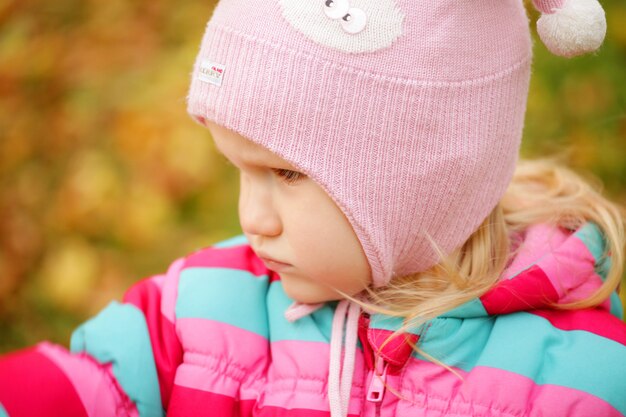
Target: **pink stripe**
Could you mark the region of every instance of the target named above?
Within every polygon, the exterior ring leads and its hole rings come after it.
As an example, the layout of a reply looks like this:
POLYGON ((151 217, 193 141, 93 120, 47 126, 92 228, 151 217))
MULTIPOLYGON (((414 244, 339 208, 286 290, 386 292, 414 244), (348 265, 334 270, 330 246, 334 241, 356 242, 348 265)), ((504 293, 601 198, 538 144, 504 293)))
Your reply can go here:
POLYGON ((184 267, 207 267, 228 268, 241 270, 249 272, 256 276, 269 276, 269 283, 280 280, 279 274, 266 268, 265 264, 259 259, 250 246, 244 245, 226 248, 210 248, 204 249, 189 256, 185 261, 184 267))
MULTIPOLYGON (((595 271, 595 258, 586 245, 573 233, 556 251, 548 254, 537 263, 544 271, 559 294, 559 303, 566 303, 586 299, 604 284, 602 279, 595 271)), ((600 306, 607 311, 611 311, 610 298, 607 298, 600 306)))
POLYGON ((373 350, 373 354, 380 354, 385 360, 393 365, 399 372, 413 352, 413 347, 417 342, 419 338, 416 334, 407 334, 399 335, 387 341, 394 332, 389 330, 373 328, 370 328, 367 334, 368 340, 371 345, 373 350))
POLYGON ((184 362, 177 370, 175 384, 186 387, 228 396, 236 396, 242 399, 256 398, 261 386, 264 382, 263 378, 269 356, 269 345, 267 339, 259 335, 228 324, 199 318, 180 318, 177 323, 181 342, 185 349, 184 362), (207 374, 207 367, 213 371, 207 374))
MULTIPOLYGON (((565 303, 585 299, 602 285, 601 277, 595 272, 595 258, 583 241, 573 233, 561 228, 555 228, 546 224, 538 224, 529 227, 525 232, 523 244, 514 260, 504 273, 505 280, 513 280, 522 278, 526 273, 525 269, 534 264, 542 269, 558 295, 558 302, 565 303)), ((602 303, 602 307, 610 311, 610 299, 602 303)))
POLYGON ((499 282, 497 286, 479 298, 488 314, 492 315, 501 314, 505 314, 517 311, 521 311, 543 307, 558 300, 558 295, 547 276, 542 269, 535 265, 517 276, 509 280, 499 282))
POLYGON ((516 236, 520 240, 521 247, 519 247, 518 253, 507 268, 504 274, 504 279, 510 279, 522 271, 528 268, 547 253, 551 252, 565 242, 570 234, 561 228, 556 228, 547 224, 542 223, 529 226, 522 234, 516 236))
POLYGON ((537 263, 544 271, 559 294, 560 301, 565 302, 579 300, 583 299, 587 297, 602 284, 600 277, 594 272, 595 264, 595 259, 586 246, 580 239, 572 235, 568 240, 555 250, 544 257, 537 263))
MULTIPOLYGON (((433 412, 437 410, 453 415, 493 415, 495 411, 507 415, 523 415, 531 417, 550 416, 586 417, 591 416, 622 417, 620 413, 606 401, 585 392, 557 385, 536 385, 531 379, 524 376, 499 369, 479 366, 468 372, 458 369, 454 369, 462 376, 463 380, 440 366, 426 361, 411 359, 420 363, 409 364, 403 379, 404 383, 400 393, 409 400, 398 402, 397 415, 420 415, 426 405, 433 412)), ((390 377, 389 382, 392 387, 398 387, 397 377, 390 377)))
MULTIPOLYGON (((236 401, 232 398, 218 394, 196 390, 190 388, 175 386, 170 407, 167 412, 168 417, 186 417, 190 416, 199 417, 227 416, 236 417, 250 417, 253 415, 256 417, 329 417, 328 411, 323 411, 303 409, 288 409, 284 407, 277 407, 257 404, 255 400, 236 401)), ((360 414, 349 414, 349 417, 356 417, 360 414)))
POLYGON ((185 263, 185 267, 216 267, 238 269, 248 271, 257 276, 269 275, 269 271, 262 262, 255 254, 250 246, 246 245, 224 248, 208 248, 195 253, 186 258, 185 263))
MULTIPOLYGON (((266 375, 269 344, 266 339, 258 335, 227 324, 198 318, 185 318, 178 321, 181 340, 186 351, 183 364, 179 368, 176 376, 175 385, 200 391, 245 400, 256 399, 265 385, 272 387, 266 390, 263 397, 264 405, 292 409, 318 410, 328 412, 329 408, 326 391, 329 361, 329 347, 325 342, 284 341, 274 342, 271 347, 273 364, 266 375), (298 392, 297 396, 292 395, 294 391, 298 392), (207 373, 207 368, 214 370, 207 373)), ((355 361, 354 381, 362 381, 364 377, 363 371, 364 367, 363 356, 359 349, 355 361)), ((355 399, 350 403, 349 412, 358 414, 360 402, 355 399)), ((359 396, 363 389, 357 386, 353 391, 353 395, 359 396)))
POLYGON ((170 406, 167 413, 168 417, 187 417, 191 416, 196 417, 231 416, 252 416, 252 410, 256 401, 252 400, 238 401, 231 397, 181 386, 174 387, 170 406))
POLYGON ((271 283, 276 281, 280 281, 280 276, 276 272, 269 270, 268 269, 269 277, 269 283, 271 283))
POLYGON ((28 348, 0 357, 0 402, 10 416, 84 417, 88 416, 85 406, 77 392, 77 385, 71 381, 55 363, 34 348, 28 348))
POLYGON ((71 354, 63 348, 43 341, 37 347, 37 351, 49 359, 58 366, 71 382, 75 389, 90 417, 102 417, 109 416, 118 410, 123 409, 131 416, 138 416, 138 412, 134 404, 130 401, 116 381, 110 365, 102 366, 85 354, 71 354))
POLYGON ((167 409, 174 379, 178 366, 182 361, 182 347, 178 339, 174 323, 162 314, 162 306, 161 301, 162 289, 158 280, 153 277, 134 285, 124 296, 124 302, 132 304, 142 311, 148 328, 158 379, 163 408, 167 409))
MULTIPOLYGON (((266 406, 256 411, 255 417, 329 417, 329 411, 323 411, 303 409, 287 409, 280 407, 266 406)), ((351 413, 347 417, 356 417, 360 416, 360 413, 355 414, 351 413)))
POLYGON ((546 319, 555 327, 562 330, 577 330, 586 331, 612 340, 624 345, 626 345, 626 327, 622 321, 605 310, 599 309, 586 309, 582 310, 570 310, 566 311, 544 310, 537 310, 530 312, 546 319))
MULTIPOLYGON (((329 363, 329 345, 323 342, 285 341, 272 342, 272 353, 273 365, 270 369, 267 384, 272 387, 264 394, 264 405, 293 409, 301 409, 325 411, 329 412, 329 404, 326 391, 327 386, 329 363), (298 396, 292 393, 298 391, 298 396)), ((349 413, 358 415, 364 389, 361 383, 365 377, 364 372, 365 366, 362 352, 359 348, 356 353, 352 395, 352 400, 349 406, 349 413)))
POLYGON ((185 264, 185 260, 181 258, 172 263, 168 269, 163 285, 161 289, 162 294, 161 303, 161 312, 170 322, 174 323, 176 319, 175 312, 180 272, 185 264))

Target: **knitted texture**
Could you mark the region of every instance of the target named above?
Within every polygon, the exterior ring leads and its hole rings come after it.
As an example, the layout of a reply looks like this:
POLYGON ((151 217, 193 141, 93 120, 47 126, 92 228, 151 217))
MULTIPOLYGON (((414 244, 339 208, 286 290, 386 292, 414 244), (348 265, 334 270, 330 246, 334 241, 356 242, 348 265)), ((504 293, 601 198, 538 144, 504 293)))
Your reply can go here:
POLYGON ((384 285, 390 278, 424 270, 439 262, 428 237, 448 253, 465 242, 497 204, 510 182, 518 156, 530 77, 531 43, 527 16, 521 0, 488 0, 480 2, 405 0, 221 0, 207 26, 194 68, 188 99, 188 112, 197 120, 208 119, 233 130, 284 158, 318 183, 331 196, 349 220, 367 256, 376 286, 384 285))
POLYGON ((544 14, 549 14, 554 13, 555 10, 561 8, 565 0, 533 0, 533 4, 537 10, 544 14))

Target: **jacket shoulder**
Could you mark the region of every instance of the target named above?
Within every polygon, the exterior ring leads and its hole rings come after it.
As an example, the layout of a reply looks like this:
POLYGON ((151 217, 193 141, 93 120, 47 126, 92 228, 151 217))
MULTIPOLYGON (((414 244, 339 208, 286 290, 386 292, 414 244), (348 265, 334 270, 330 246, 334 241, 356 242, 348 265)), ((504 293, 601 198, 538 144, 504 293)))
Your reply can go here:
POLYGON ((209 323, 213 326, 219 324, 231 329, 237 329, 254 333, 267 338, 268 330, 266 309, 267 305, 266 299, 270 278, 270 272, 255 254, 243 236, 237 236, 190 254, 181 260, 178 276, 176 304, 176 322, 192 319, 196 325, 209 323))

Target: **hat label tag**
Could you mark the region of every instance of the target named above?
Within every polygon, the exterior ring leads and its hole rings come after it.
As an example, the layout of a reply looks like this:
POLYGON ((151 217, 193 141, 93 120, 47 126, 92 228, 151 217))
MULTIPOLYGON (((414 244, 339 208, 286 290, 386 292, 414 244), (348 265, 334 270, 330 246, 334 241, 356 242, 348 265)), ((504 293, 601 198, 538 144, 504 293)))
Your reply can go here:
POLYGON ((211 61, 207 59, 201 61, 199 70, 197 76, 200 81, 207 82, 217 86, 221 86, 222 84, 223 75, 225 70, 225 65, 211 61))

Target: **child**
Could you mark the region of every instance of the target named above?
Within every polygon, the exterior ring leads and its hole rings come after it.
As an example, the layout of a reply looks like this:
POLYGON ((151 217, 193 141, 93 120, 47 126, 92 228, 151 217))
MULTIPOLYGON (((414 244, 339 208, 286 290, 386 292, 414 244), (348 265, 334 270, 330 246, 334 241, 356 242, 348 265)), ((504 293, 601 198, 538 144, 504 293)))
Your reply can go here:
MULTIPOLYGON (((220 152, 241 172, 239 212, 243 235, 174 261, 166 273, 142 281, 73 333, 70 351, 46 342, 0 359, 0 416, 26 416, 423 416, 626 416, 626 331, 616 290, 623 268, 625 239, 622 212, 575 175, 549 161, 517 162, 531 65, 531 41, 522 0, 485 0, 480 2, 393 0, 222 0, 210 20, 194 69, 188 101, 189 114, 209 129, 220 152)), ((599 48, 605 32, 604 13, 595 0, 536 0, 535 5, 543 14, 537 26, 544 42, 555 53, 571 56, 599 48)))

